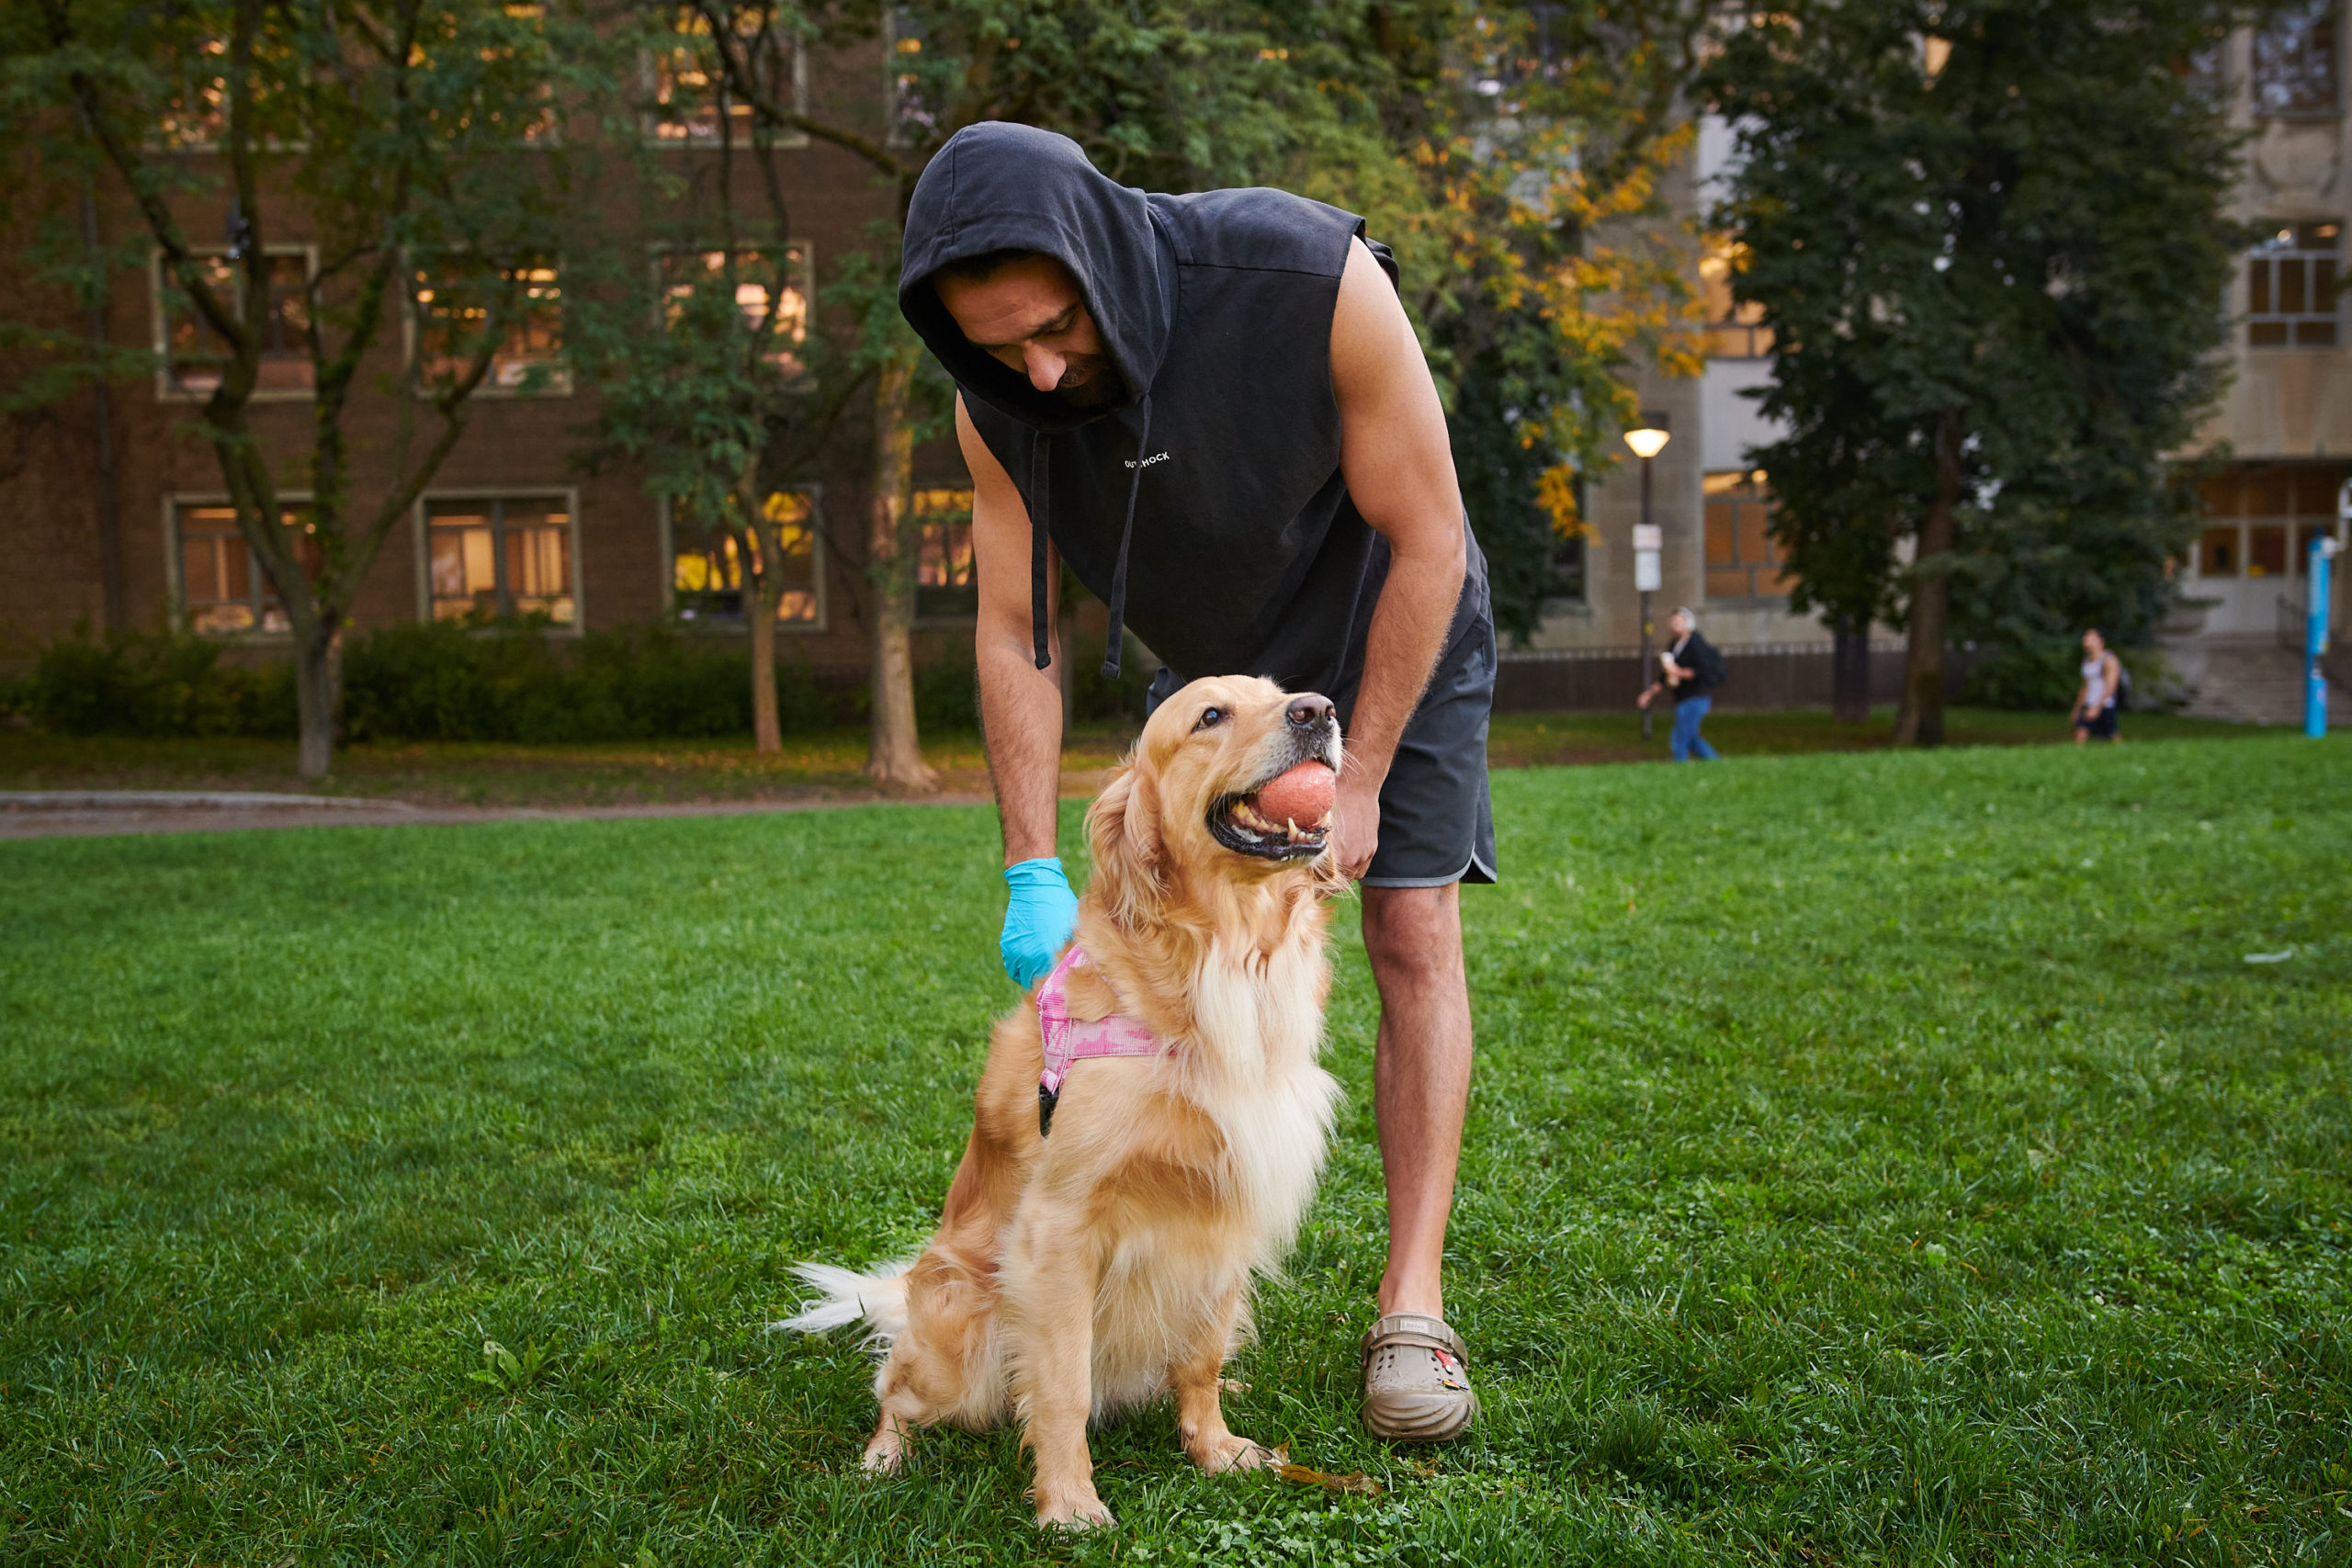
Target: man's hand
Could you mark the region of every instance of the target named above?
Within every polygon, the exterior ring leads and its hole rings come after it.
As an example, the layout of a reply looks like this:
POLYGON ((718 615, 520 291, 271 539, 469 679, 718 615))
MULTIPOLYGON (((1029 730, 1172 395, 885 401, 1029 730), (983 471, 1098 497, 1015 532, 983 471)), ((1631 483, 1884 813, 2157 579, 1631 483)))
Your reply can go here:
POLYGON ((1078 902, 1067 880, 1061 862, 1057 857, 1026 860, 1006 868, 1004 875, 1011 893, 1001 938, 1001 956, 1007 974, 1025 991, 1049 972, 1074 929, 1078 902))
POLYGON ((1343 766, 1338 784, 1330 850, 1343 874, 1351 880, 1363 877, 1377 850, 1381 817, 1379 800, 1383 781, 1371 778, 1366 772, 1343 766))
POLYGON ((1643 690, 1637 697, 1637 706, 1645 709, 1649 706, 1657 688, 1654 685, 1643 690))

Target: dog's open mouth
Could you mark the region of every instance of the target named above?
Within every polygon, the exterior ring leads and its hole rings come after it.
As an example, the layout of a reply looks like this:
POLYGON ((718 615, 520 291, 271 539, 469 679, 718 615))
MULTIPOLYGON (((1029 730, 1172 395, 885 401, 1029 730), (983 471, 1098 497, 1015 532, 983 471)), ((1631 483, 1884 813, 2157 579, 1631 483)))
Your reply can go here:
POLYGON ((1211 807, 1206 823, 1217 843, 1236 852, 1271 860, 1287 860, 1317 855, 1329 841, 1337 777, 1326 762, 1311 761, 1300 763, 1249 793, 1223 795, 1211 807), (1298 819, 1309 812, 1314 814, 1310 821, 1298 819))

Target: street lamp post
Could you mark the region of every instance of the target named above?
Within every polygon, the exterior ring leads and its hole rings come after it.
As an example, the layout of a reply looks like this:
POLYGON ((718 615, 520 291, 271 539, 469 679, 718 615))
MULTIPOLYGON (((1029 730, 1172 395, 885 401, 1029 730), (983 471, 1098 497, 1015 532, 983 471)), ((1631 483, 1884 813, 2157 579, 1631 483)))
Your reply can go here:
MULTIPOLYGON (((1653 411, 1644 411, 1637 424, 1623 433, 1624 443, 1641 458, 1641 519, 1634 534, 1635 579, 1640 603, 1640 657, 1643 684, 1646 687, 1652 680, 1652 597, 1662 582, 1660 563, 1661 530, 1652 523, 1652 460, 1671 440, 1665 414, 1653 411)), ((1652 708, 1645 705, 1641 711, 1641 732, 1645 740, 1652 737, 1652 708)))

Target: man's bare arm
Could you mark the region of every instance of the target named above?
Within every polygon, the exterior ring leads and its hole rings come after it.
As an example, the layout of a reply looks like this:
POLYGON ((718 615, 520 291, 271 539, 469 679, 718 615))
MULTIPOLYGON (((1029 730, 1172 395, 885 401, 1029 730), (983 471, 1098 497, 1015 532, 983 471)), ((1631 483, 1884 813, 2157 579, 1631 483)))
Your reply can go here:
MULTIPOLYGON (((1006 865, 1056 854, 1062 717, 1058 667, 1040 671, 1035 665, 1031 601, 1031 524, 1022 495, 971 423, 959 394, 956 408, 957 437, 974 481, 972 540, 978 600, 975 649, 986 746, 1003 829, 1006 865)), ((1057 667, 1060 657, 1057 608, 1059 571, 1057 557, 1050 557, 1047 581, 1048 649, 1057 667)))
POLYGON ((1442 405, 1414 332, 1393 287, 1368 248, 1353 243, 1340 285, 1331 339, 1333 384, 1342 423, 1341 467, 1351 499, 1367 522, 1389 542, 1392 563, 1370 623, 1363 673, 1349 727, 1337 845, 1343 868, 1359 875, 1376 847, 1377 797, 1401 736, 1443 648, 1467 570, 1463 510, 1442 405))

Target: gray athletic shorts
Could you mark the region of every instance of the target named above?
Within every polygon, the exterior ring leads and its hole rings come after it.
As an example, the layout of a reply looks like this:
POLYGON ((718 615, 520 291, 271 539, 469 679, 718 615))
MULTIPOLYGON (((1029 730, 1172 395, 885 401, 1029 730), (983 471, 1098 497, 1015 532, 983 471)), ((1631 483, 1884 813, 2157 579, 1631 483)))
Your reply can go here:
MULTIPOLYGON (((1380 796, 1382 818, 1378 846, 1363 882, 1365 886, 1404 887, 1496 883, 1497 855, 1487 764, 1487 747, 1496 677, 1497 644, 1491 615, 1480 613, 1459 623, 1400 741, 1380 796)), ((1149 709, 1182 687, 1182 679, 1163 666, 1153 681, 1148 700, 1149 709)), ((1352 705, 1352 694, 1340 705, 1343 726, 1352 705)))

